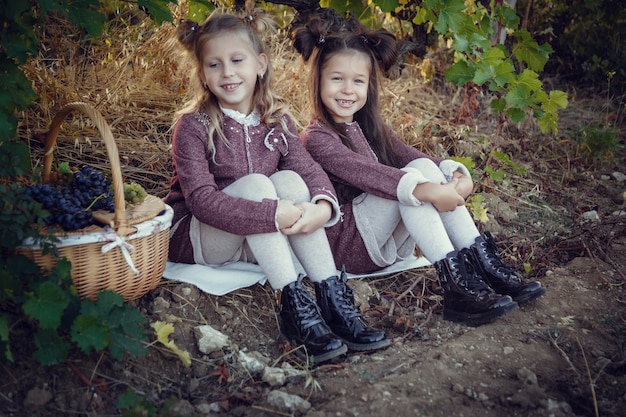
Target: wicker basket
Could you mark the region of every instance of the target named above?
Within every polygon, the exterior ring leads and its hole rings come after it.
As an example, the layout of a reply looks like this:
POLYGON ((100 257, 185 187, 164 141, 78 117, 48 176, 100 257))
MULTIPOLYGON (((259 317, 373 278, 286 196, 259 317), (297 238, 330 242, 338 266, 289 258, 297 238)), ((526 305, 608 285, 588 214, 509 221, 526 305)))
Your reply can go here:
MULTIPOLYGON (((77 102, 66 105, 58 112, 53 121, 46 140, 42 181, 49 182, 54 149, 61 124, 66 116, 73 111, 80 111, 90 118, 96 125, 106 146, 108 159, 110 163, 115 207, 110 227, 91 226, 81 230, 57 235, 58 241, 55 245, 61 257, 66 257, 72 264, 71 275, 78 293, 83 298, 95 299, 98 292, 108 289, 121 294, 126 301, 139 298, 158 285, 162 277, 168 255, 169 231, 173 214, 172 209, 155 196, 148 195, 144 202, 126 211, 118 150, 109 126, 99 113, 86 103, 77 102)), ((24 241, 18 252, 26 255, 42 267, 48 269, 54 266, 56 259, 48 254, 43 256, 40 244, 34 241, 24 241)))

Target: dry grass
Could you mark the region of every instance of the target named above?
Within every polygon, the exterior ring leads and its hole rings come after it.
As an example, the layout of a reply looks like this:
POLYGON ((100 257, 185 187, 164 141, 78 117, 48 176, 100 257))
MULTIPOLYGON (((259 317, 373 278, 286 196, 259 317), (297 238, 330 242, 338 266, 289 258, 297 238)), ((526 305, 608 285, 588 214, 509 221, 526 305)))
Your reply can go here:
MULTIPOLYGON (((27 77, 32 80, 37 97, 29 110, 20 115, 19 136, 30 143, 35 168, 41 165, 41 142, 56 111, 65 104, 74 101, 85 101, 100 111, 111 126, 121 154, 122 169, 127 181, 138 181, 152 194, 162 197, 166 194, 171 170, 169 151, 172 117, 185 100, 185 71, 166 46, 175 28, 168 24, 157 27, 145 22, 128 26, 115 21, 103 38, 88 45, 80 41, 81 35, 65 22, 52 20, 45 28, 42 52, 24 66, 27 77)), ((441 155, 461 137, 476 133, 466 127, 453 125, 449 122, 461 103, 461 92, 437 82, 423 83, 419 63, 409 62, 398 79, 385 80, 382 99, 385 120, 408 142, 426 151, 441 155)), ((288 102, 292 113, 302 126, 307 126, 310 112, 307 107, 307 67, 289 45, 285 32, 280 30, 270 42, 275 78, 275 91, 288 102)), ((86 120, 67 124, 67 130, 60 133, 57 159, 75 165, 88 162, 106 171, 108 163, 102 149, 92 141, 97 135, 86 120)), ((487 123, 491 123, 486 113, 479 118, 487 118, 487 123)), ((127 20, 137 17, 125 16, 127 20)))

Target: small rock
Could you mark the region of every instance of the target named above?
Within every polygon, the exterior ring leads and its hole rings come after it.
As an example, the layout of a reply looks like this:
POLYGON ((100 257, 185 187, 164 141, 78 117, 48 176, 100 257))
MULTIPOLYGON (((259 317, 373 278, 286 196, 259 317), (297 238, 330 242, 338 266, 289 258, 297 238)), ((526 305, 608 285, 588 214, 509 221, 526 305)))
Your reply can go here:
POLYGON ((24 401, 24 406, 29 407, 36 406, 34 407, 42 406, 48 403, 53 397, 52 393, 48 389, 36 387, 30 390, 29 390, 24 401))
POLYGON ((267 383, 271 386, 280 386, 284 385, 287 379, 285 373, 282 369, 273 367, 264 367, 263 372, 262 380, 267 383))
POLYGON ((616 171, 611 174, 618 182, 622 182, 626 181, 626 175, 620 172, 616 171))
POLYGON ((207 354, 220 350, 224 347, 227 346, 229 341, 227 336, 208 325, 202 325, 195 327, 196 332, 195 332, 198 343, 198 347, 201 352, 207 354))
POLYGON ((267 397, 267 401, 269 405, 283 411, 290 413, 297 411, 301 413, 307 413, 311 408, 311 404, 306 400, 296 395, 289 394, 280 390, 270 391, 267 397))
POLYGON ((596 223, 600 222, 600 218, 596 210, 592 210, 582 214, 582 223, 590 223, 588 222, 596 223))
POLYGON ((518 379, 525 383, 526 385, 526 383, 530 385, 537 385, 538 383, 537 377, 536 374, 525 367, 518 369, 517 374, 518 379))

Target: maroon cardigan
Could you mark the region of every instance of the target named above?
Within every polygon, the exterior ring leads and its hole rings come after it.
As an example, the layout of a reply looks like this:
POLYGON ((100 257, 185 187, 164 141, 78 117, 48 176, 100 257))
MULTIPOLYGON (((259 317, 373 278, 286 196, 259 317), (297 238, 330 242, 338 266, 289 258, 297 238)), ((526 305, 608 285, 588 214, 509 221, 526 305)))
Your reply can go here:
POLYGON ((397 189, 401 178, 408 173, 400 169, 415 159, 428 158, 439 164, 441 160, 430 156, 408 145, 392 133, 393 143, 399 157, 398 166, 392 167, 380 163, 369 145, 360 128, 356 122, 342 125, 355 150, 355 152, 342 143, 340 138, 332 129, 313 120, 301 135, 301 139, 309 152, 327 173, 337 191, 343 219, 333 226, 326 229, 327 236, 338 268, 344 265, 349 273, 365 273, 382 269, 370 259, 365 245, 358 231, 352 208, 353 198, 363 193, 369 193, 384 198, 398 201, 397 189))
POLYGON ((204 113, 184 114, 176 123, 172 140, 173 176, 170 183, 170 190, 164 201, 174 209, 173 226, 183 219, 171 236, 169 258, 175 262, 193 263, 193 251, 189 237, 189 225, 192 215, 201 222, 234 234, 241 235, 276 232, 275 214, 278 202, 270 198, 259 202, 229 196, 220 190, 246 175, 256 173, 270 176, 278 170, 293 170, 299 174, 308 186, 313 202, 318 198, 324 198, 332 202, 337 213, 338 207, 333 186, 320 166, 313 160, 300 141, 292 120, 286 115, 282 116, 287 123, 288 131, 284 131, 280 124, 269 126, 262 124, 248 127, 249 143, 245 139, 245 126, 225 115, 222 127, 231 144, 226 144, 215 135, 215 162, 208 151, 208 131, 209 117, 204 113))

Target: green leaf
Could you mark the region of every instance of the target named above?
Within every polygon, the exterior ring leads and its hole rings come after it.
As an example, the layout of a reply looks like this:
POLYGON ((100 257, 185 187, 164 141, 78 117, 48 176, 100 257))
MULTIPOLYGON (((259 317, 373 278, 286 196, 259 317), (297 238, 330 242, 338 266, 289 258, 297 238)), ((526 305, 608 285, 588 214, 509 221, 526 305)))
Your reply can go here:
POLYGON ((33 356, 43 365, 50 365, 66 361, 69 348, 69 343, 61 338, 56 331, 50 330, 42 330, 35 334, 34 338, 37 349, 33 356))
POLYGON ((0 60, 0 74, 2 74, 3 81, 0 85, 0 110, 3 110, 12 115, 15 109, 20 110, 26 110, 31 101, 36 97, 35 93, 32 89, 32 83, 26 77, 21 69, 11 60, 0 60))
POLYGON ((23 303, 23 311, 31 318, 38 321, 40 326, 44 329, 55 329, 60 325, 63 312, 68 303, 68 299, 61 289, 56 285, 50 282, 41 284, 27 302, 23 303))
POLYGON ((71 22, 75 25, 87 31, 89 35, 95 38, 99 37, 106 21, 106 17, 99 11, 99 0, 73 0, 68 11, 68 15, 71 22))
POLYGON ((507 110, 507 115, 512 119, 510 120, 514 123, 518 123, 522 121, 525 118, 526 114, 522 109, 516 107, 512 107, 507 110))
POLYGON ((188 10, 187 19, 194 21, 198 23, 203 23, 210 14, 216 7, 210 2, 201 0, 200 1, 194 0, 188 0, 188 10))
POLYGON ((550 45, 546 44, 541 46, 531 38, 530 34, 526 30, 522 30, 515 33, 520 41, 516 43, 513 49, 514 56, 520 61, 526 63, 531 71, 542 71, 550 55, 553 51, 550 45))
POLYGON ((457 32, 462 26, 465 21, 467 16, 464 12, 466 7, 463 0, 450 0, 443 2, 443 6, 440 11, 439 18, 434 28, 441 34, 446 33, 449 29, 453 32, 457 32))
POLYGON ((96 305, 96 312, 92 313, 97 315, 106 319, 107 315, 114 311, 116 307, 121 307, 123 304, 123 299, 122 295, 113 291, 109 290, 106 290, 98 292, 95 305, 96 305))
POLYGON ((500 182, 503 181, 506 175, 506 172, 502 169, 495 170, 492 166, 488 166, 486 168, 485 166, 485 171, 492 180, 500 182))
POLYGON ((71 340, 76 343, 79 348, 85 353, 89 353, 92 348, 93 348, 97 351, 104 349, 109 345, 109 329, 104 324, 102 319, 94 316, 88 316, 82 315, 77 317, 71 328, 71 340))
POLYGON ((506 96, 506 101, 510 106, 524 108, 529 107, 533 103, 530 91, 518 85, 512 88, 506 96))
POLYGON ((444 74, 446 79, 451 82, 458 86, 461 86, 470 81, 474 78, 474 68, 466 61, 458 61, 451 66, 446 70, 444 74))
POLYGON ((560 108, 566 108, 568 105, 568 98, 566 93, 562 91, 558 90, 552 90, 549 94, 548 99, 542 103, 542 109, 547 112, 556 112, 560 108))
POLYGON ((3 356, 0 356, 0 359, 6 359, 11 362, 13 362, 13 357, 10 349, 9 336, 9 316, 2 314, 0 317, 0 347, 4 347, 3 356))
POLYGON ((4 177, 28 175, 31 171, 31 164, 30 155, 28 147, 25 143, 21 143, 10 141, 4 141, 0 147, 0 161, 2 162, 6 161, 11 163, 3 163, 0 167, 0 175, 4 177))
POLYGON ((168 3, 175 3, 174 1, 166 0, 138 0, 138 5, 145 8, 148 12, 149 15, 155 23, 160 24, 165 21, 172 21, 173 17, 169 8, 168 3))
POLYGON ((506 100, 504 99, 495 99, 491 101, 490 106, 494 112, 499 113, 503 112, 506 106, 506 100))
POLYGON ((511 62, 507 60, 508 61, 503 61, 496 67, 495 72, 493 79, 495 81, 496 85, 500 87, 504 87, 508 84, 513 80, 515 76, 514 71, 515 73, 515 68, 511 62))
POLYGON ((125 353, 127 353, 133 357, 138 357, 144 355, 149 351, 138 341, 118 332, 112 331, 110 335, 111 337, 109 349, 113 358, 118 360, 122 359, 125 353))
POLYGON ((376 0, 374 3, 379 7, 382 12, 387 13, 394 11, 394 10, 400 6, 400 4, 399 0, 376 0))

